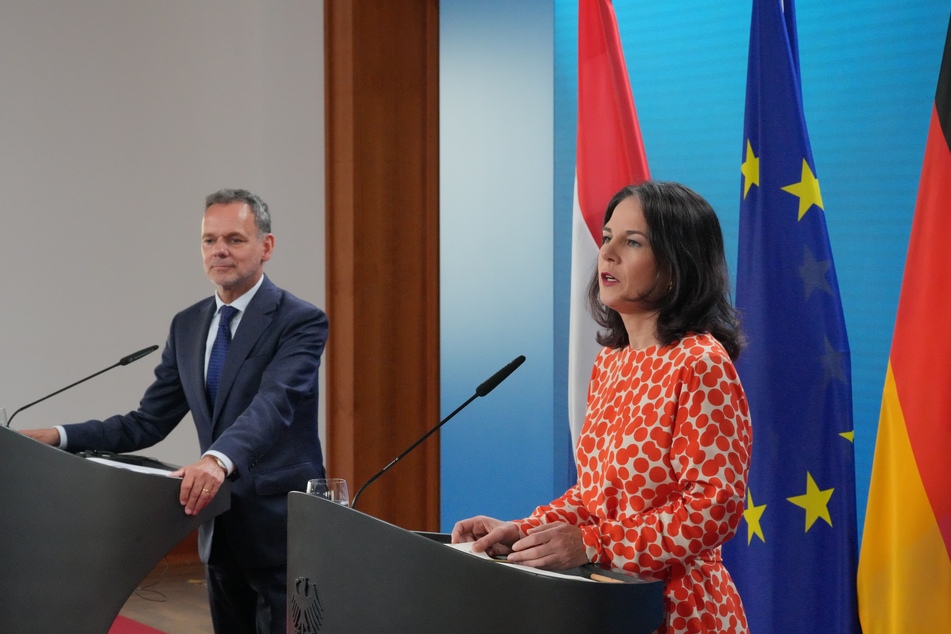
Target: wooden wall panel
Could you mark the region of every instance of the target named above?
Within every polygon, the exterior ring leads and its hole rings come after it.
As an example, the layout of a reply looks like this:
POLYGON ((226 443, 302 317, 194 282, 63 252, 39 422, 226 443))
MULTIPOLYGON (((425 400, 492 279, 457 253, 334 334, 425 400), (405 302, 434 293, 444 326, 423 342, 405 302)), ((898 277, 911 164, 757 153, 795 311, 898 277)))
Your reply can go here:
MULTIPOLYGON (((353 497, 358 487, 439 421, 438 182, 438 0, 326 0, 325 7, 327 234, 327 307, 330 320, 326 401, 328 405, 327 460, 330 475, 348 479, 353 497)), ((433 436, 363 492, 358 509, 411 530, 437 530, 439 522, 439 435, 433 436)))

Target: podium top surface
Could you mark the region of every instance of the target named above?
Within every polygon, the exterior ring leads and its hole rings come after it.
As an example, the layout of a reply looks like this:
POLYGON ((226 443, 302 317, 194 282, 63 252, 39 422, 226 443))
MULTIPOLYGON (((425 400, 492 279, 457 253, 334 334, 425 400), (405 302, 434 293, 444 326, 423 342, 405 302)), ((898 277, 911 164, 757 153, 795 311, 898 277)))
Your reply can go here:
POLYGON ((441 543, 431 534, 416 534, 362 513, 313 496, 293 492, 289 496, 289 528, 288 587, 290 623, 297 632, 408 632, 431 631, 474 632, 497 631, 652 632, 663 620, 663 583, 600 583, 578 578, 542 576, 525 567, 479 558, 441 543))

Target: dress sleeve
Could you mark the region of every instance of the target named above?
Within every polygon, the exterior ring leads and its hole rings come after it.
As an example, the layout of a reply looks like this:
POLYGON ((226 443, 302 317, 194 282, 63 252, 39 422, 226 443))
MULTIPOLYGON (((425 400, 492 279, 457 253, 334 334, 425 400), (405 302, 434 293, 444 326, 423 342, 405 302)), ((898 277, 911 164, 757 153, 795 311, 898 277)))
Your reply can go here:
POLYGON ((529 529, 550 523, 561 522, 583 527, 592 523, 595 519, 583 504, 578 484, 576 484, 560 497, 547 505, 539 506, 529 518, 514 521, 521 534, 525 535, 529 529))

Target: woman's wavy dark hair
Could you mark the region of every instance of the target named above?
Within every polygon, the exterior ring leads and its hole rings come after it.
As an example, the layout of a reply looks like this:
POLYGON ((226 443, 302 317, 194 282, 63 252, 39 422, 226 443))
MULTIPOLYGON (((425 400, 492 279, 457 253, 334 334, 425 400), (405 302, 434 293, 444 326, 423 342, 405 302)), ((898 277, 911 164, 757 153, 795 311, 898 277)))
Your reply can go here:
MULTIPOLYGON (((619 203, 630 197, 637 197, 641 204, 649 235, 649 242, 658 267, 658 273, 653 285, 638 299, 647 310, 658 310, 657 337, 664 346, 690 333, 709 333, 719 341, 733 360, 737 359, 743 346, 739 314, 732 304, 721 228, 714 210, 706 200, 685 186, 672 182, 648 181, 621 189, 608 203, 603 224, 608 222, 619 203)), ((617 349, 629 345, 628 335, 619 313, 601 303, 598 271, 588 285, 587 299, 589 311, 602 329, 597 338, 599 344, 617 349)))

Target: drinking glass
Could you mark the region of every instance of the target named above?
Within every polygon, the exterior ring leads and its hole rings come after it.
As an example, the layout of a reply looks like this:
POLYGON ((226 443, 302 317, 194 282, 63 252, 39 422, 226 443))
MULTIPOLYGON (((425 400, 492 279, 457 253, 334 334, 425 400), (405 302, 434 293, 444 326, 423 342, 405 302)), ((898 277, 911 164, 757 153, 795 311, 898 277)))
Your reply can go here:
POLYGON ((349 497, 347 483, 345 479, 339 478, 320 478, 308 480, 306 491, 309 495, 314 495, 325 498, 331 501, 344 506, 349 506, 349 497))

